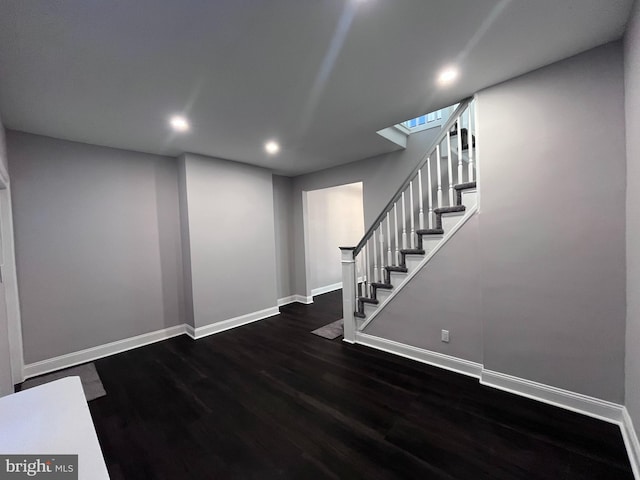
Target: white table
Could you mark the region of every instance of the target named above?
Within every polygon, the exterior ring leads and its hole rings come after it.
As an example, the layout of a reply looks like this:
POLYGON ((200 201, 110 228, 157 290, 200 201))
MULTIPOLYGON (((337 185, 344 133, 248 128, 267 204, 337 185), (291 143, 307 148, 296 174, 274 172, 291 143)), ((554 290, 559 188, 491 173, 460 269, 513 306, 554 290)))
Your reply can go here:
POLYGON ((79 377, 69 377, 0 398, 0 454, 78 454, 78 464, 79 480, 110 480, 79 377))

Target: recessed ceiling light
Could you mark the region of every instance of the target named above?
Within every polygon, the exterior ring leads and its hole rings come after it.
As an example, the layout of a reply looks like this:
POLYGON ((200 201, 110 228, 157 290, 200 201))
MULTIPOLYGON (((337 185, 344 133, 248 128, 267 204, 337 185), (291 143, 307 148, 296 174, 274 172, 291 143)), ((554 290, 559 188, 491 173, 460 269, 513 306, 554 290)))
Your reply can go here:
POLYGON ((454 82, 458 76, 458 70, 452 67, 448 67, 441 71, 438 77, 438 82, 441 86, 445 86, 450 84, 454 82))
POLYGON ((171 127, 175 130, 179 132, 183 132, 188 131, 190 127, 189 123, 186 118, 182 116, 177 115, 170 118, 170 123, 171 127))
POLYGON ((270 154, 275 154, 279 152, 280 148, 279 144, 277 142, 273 141, 268 141, 265 145, 265 150, 270 154))

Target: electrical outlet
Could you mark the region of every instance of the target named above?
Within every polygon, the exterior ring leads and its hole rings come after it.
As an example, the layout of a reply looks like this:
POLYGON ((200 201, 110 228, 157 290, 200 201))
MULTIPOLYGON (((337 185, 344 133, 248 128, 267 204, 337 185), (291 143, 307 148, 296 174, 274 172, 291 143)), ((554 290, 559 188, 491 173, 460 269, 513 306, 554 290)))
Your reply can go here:
POLYGON ((447 330, 442 330, 441 333, 441 338, 442 342, 449 343, 450 339, 449 331, 447 330))

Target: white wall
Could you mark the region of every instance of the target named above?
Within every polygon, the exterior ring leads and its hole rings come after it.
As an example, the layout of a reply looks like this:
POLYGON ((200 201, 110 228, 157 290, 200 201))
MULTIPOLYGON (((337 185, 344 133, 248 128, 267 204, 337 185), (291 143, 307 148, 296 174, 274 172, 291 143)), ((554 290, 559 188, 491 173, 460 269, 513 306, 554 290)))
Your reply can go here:
POLYGON ((640 428, 640 139, 638 135, 640 131, 640 2, 636 1, 626 35, 624 47, 625 81, 626 142, 627 174, 626 208, 627 234, 626 238, 627 256, 627 291, 626 366, 625 375, 626 379, 625 402, 636 428, 640 428))
POLYGON ((11 184, 25 361, 31 363, 184 323, 184 309, 178 201, 177 168, 175 159, 54 139, 46 137, 9 131, 7 137, 11 184))
POLYGON ((305 221, 307 244, 308 249, 307 264, 309 275, 308 283, 312 291, 337 284, 342 282, 341 254, 339 246, 356 246, 364 234, 363 184, 359 182, 340 186, 306 192, 306 202, 305 221))
POLYGON ((181 198, 188 203, 182 206, 182 212, 188 211, 188 237, 190 258, 184 260, 190 262, 194 323, 197 328, 276 306, 277 302, 273 193, 272 174, 268 170, 239 163, 197 155, 185 154, 179 160, 184 171, 184 181, 180 182, 181 198))
POLYGON ((625 279, 625 157, 623 69, 621 44, 617 41, 482 91, 478 95, 478 128, 480 200, 479 237, 480 274, 485 368, 619 403, 624 401, 625 279))

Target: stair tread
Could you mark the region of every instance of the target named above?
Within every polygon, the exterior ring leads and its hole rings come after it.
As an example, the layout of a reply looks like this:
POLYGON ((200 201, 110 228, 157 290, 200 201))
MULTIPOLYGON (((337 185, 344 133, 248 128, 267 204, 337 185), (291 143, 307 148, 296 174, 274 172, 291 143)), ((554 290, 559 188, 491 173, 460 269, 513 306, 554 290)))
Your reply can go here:
POLYGON ((366 315, 363 313, 356 311, 355 313, 354 311, 354 316, 358 318, 366 318, 366 315))
POLYGON ((385 267, 385 269, 390 272, 396 272, 407 273, 408 271, 409 270, 405 267, 397 266, 389 266, 385 267))
POLYGON ((456 205, 458 206, 453 206, 437 208, 433 211, 437 214, 454 213, 460 212, 464 212, 467 208, 463 205, 456 205))
POLYGON ((416 234, 421 235, 439 235, 444 234, 444 230, 435 228, 433 229, 425 229, 417 230, 416 234))
POLYGON ((370 285, 376 288, 388 289, 392 289, 393 287, 393 285, 388 283, 383 283, 375 282, 370 285))
POLYGON ((400 252, 402 254, 407 254, 424 255, 425 253, 426 252, 422 249, 421 249, 415 248, 417 249, 401 249, 400 252))
POLYGON ((477 183, 475 181, 473 182, 469 182, 458 184, 454 186, 454 189, 459 191, 461 190, 472 189, 477 187, 477 183))
POLYGON ((380 302, 376 299, 367 297, 361 297, 357 300, 361 303, 368 303, 373 304, 377 304, 380 302))

